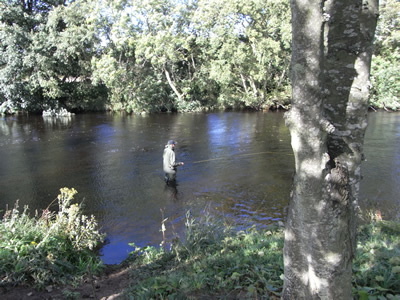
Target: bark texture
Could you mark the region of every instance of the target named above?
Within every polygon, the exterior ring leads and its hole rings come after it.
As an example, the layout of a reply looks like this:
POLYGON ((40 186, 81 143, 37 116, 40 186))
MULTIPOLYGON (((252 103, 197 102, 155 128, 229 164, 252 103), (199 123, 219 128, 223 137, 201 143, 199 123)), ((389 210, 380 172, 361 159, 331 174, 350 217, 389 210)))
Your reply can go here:
POLYGON ((356 212, 358 205, 358 193, 364 134, 367 124, 367 103, 369 92, 369 74, 373 40, 378 14, 378 0, 292 0, 292 86, 293 101, 291 110, 285 117, 291 133, 292 146, 295 157, 295 174, 286 227, 284 252, 285 272, 283 299, 352 299, 352 260, 355 252, 356 212))

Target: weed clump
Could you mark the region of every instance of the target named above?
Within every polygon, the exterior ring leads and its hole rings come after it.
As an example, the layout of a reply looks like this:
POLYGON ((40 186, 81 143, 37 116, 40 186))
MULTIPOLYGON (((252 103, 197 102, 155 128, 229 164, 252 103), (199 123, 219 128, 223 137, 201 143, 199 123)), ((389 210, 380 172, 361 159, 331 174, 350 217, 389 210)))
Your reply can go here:
POLYGON ((28 284, 40 288, 55 284, 73 283, 88 273, 96 273, 103 265, 94 250, 103 240, 104 236, 98 231, 96 219, 82 214, 81 205, 71 203, 77 191, 73 189, 63 188, 57 198, 59 207, 58 212, 52 212, 48 209, 44 210, 40 217, 37 213, 34 217, 29 216, 27 205, 20 213, 17 202, 13 209, 6 211, 0 223, 0 279, 3 284, 28 284))

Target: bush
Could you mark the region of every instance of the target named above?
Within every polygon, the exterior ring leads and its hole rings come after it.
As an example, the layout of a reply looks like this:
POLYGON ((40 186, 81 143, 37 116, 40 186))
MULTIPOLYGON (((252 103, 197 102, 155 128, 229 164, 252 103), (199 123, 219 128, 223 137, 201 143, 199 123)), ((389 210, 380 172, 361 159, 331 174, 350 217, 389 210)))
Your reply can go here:
POLYGON ((31 284, 37 287, 42 287, 53 284, 62 284, 74 282, 89 272, 96 273, 100 268, 102 264, 94 249, 103 241, 104 237, 97 229, 97 222, 93 216, 89 217, 82 214, 81 207, 77 204, 71 204, 77 191, 73 189, 63 188, 57 198, 59 207, 58 213, 52 212, 48 209, 44 210, 41 216, 30 217, 28 213, 28 207, 24 207, 23 211, 19 212, 18 201, 15 208, 6 212, 0 224, 0 278, 3 283, 20 284, 31 284))

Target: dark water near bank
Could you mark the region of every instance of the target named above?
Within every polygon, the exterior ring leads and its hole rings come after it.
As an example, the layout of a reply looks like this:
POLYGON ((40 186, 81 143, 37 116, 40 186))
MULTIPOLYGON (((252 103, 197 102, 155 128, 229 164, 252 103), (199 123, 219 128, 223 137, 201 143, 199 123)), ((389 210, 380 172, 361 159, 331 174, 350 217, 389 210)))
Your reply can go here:
MULTIPOLYGON (((85 212, 96 216, 109 241, 102 251, 105 263, 118 263, 132 250, 127 243, 134 242, 139 246, 160 244, 162 237, 160 230, 162 218, 161 209, 168 220, 166 224, 168 238, 181 232, 186 212, 190 209, 195 215, 205 210, 246 227, 252 224, 264 226, 283 219, 290 191, 294 162, 291 150, 289 133, 284 124, 282 113, 246 113, 227 112, 203 114, 163 114, 138 116, 103 114, 87 114, 57 119, 44 119, 40 116, 0 118, 0 209, 13 206, 15 200, 20 199, 20 205, 28 204, 31 209, 44 208, 55 198, 62 187, 73 187, 78 190, 77 200, 85 202, 85 212), (166 187, 163 181, 162 164, 162 151, 168 139, 177 139, 177 158, 186 164, 178 171, 178 184, 176 188, 166 187)), ((361 201, 371 203, 378 202, 387 215, 395 216, 399 204, 400 184, 400 114, 374 113, 369 115, 370 121, 365 143, 367 161, 363 165, 364 180, 361 189, 361 201)))

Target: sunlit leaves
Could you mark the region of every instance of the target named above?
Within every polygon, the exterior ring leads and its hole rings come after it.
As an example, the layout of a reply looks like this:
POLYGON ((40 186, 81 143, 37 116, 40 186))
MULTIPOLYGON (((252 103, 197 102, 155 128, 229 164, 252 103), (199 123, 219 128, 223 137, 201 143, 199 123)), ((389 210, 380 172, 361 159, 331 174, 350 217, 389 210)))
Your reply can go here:
POLYGON ((400 47, 400 2, 395 0, 386 0, 381 3, 375 42, 375 55, 372 61, 372 69, 371 74, 372 79, 373 93, 371 103, 374 107, 389 109, 400 109, 400 47))
MULTIPOLYGON (((117 81, 104 80, 111 92, 113 102, 118 101, 136 103, 143 94, 140 83, 154 77, 159 78, 163 83, 164 100, 159 99, 153 104, 164 110, 166 101, 180 111, 198 109, 204 103, 209 106, 217 105, 228 106, 243 103, 255 107, 265 102, 268 92, 288 85, 286 70, 288 66, 290 46, 290 33, 288 1, 223 1, 201 0, 193 1, 148 0, 139 2, 117 1, 102 2, 104 6, 103 10, 108 16, 108 39, 110 43, 106 51, 108 55, 114 58, 119 78, 124 77, 132 84, 123 88, 123 98, 117 81), (219 104, 214 100, 219 98, 219 104)), ((95 70, 96 78, 111 77, 100 70, 95 70)), ((145 110, 146 105, 138 105, 145 110)))
POLYGON ((389 300, 395 295, 400 295, 400 262, 399 258, 400 252, 399 246, 400 236, 400 226, 398 222, 384 221, 379 222, 374 222, 361 228, 359 235, 359 240, 357 248, 357 256, 354 263, 353 287, 361 299, 371 299, 386 296, 389 300))
POLYGON ((4 283, 19 284, 32 284, 38 287, 43 287, 50 284, 60 284, 71 283, 86 274, 98 270, 101 263, 93 250, 104 240, 104 235, 99 232, 96 219, 92 216, 83 215, 81 206, 72 202, 77 191, 73 189, 63 188, 57 198, 59 206, 58 212, 53 212, 48 208, 42 211, 41 215, 29 216, 27 207, 20 211, 17 203, 13 209, 6 212, 0 223, 0 277, 4 283))
POLYGON ((91 68, 90 62, 95 50, 95 46, 98 42, 95 33, 86 18, 95 11, 88 1, 73 1, 67 5, 62 1, 33 1, 32 6, 24 5, 25 2, 9 1, 0 14, 1 23, 1 40, 0 57, 2 68, 0 68, 0 97, 4 100, 10 101, 19 108, 40 111, 47 106, 54 107, 61 105, 66 105, 70 107, 84 106, 85 101, 80 95, 80 86, 90 78, 91 68))
MULTIPOLYGON (((67 106, 85 109, 105 84, 108 89, 112 107, 139 111, 167 110, 176 109, 184 111, 209 107, 248 106, 260 109, 283 97, 290 97, 288 71, 291 47, 290 9, 288 0, 196 0, 192 1, 160 0, 130 1, 124 0, 78 1, 35 1, 30 13, 25 2, 2 0, 0 4, 0 100, 2 112, 21 108, 32 110, 40 110, 47 106, 67 106), (79 91, 88 90, 84 97, 79 91), (91 85, 91 80, 95 81, 97 86, 91 85)), ((383 1, 376 41, 376 61, 373 72, 374 105, 392 108, 398 107, 397 66, 398 58, 399 24, 398 19, 399 7, 398 0, 383 1)), ((103 99, 108 96, 104 91, 103 99)))
POLYGON ((279 89, 281 85, 288 83, 285 74, 288 67, 290 48, 290 30, 288 1, 215 1, 209 0, 207 1, 199 1, 199 7, 194 17, 198 25, 200 35, 203 39, 205 49, 209 49, 207 54, 210 59, 207 65, 210 71, 210 76, 220 84, 231 97, 244 101, 246 105, 258 107, 266 101, 268 92, 275 89, 279 89))

